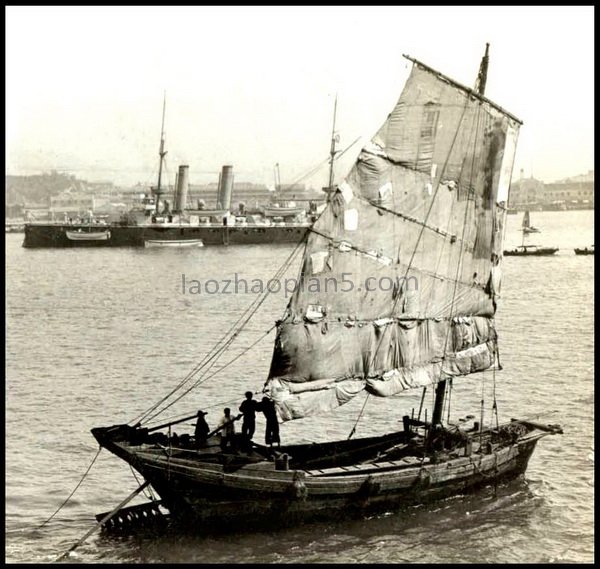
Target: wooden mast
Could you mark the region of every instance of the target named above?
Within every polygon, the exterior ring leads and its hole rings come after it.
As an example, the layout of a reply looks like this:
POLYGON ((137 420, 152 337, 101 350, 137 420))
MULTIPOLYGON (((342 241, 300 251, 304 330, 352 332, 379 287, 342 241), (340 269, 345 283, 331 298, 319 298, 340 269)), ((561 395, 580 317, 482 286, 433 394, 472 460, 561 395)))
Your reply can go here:
POLYGON ((475 85, 475 90, 478 94, 482 96, 485 94, 485 90, 487 79, 487 74, 489 59, 489 43, 486 43, 485 53, 483 57, 481 62, 479 71, 475 85))
POLYGON ((281 190, 281 186, 280 171, 279 163, 278 162, 275 164, 274 171, 274 178, 276 191, 275 193, 277 200, 282 200, 283 198, 281 190))
MULTIPOLYGON (((436 387, 436 392, 433 412, 432 415, 432 427, 434 427, 441 424, 442 420, 443 406, 445 397, 447 380, 444 379, 439 381, 436 387)), ((489 58, 489 43, 486 43, 485 53, 481 61, 479 70, 475 85, 475 91, 483 97, 487 79, 487 73, 489 58)))
POLYGON ((330 193, 333 189, 334 173, 333 169, 335 156, 337 152, 336 149, 336 138, 335 129, 336 123, 337 101, 337 94, 336 94, 334 106, 334 110, 332 132, 330 151, 330 166, 329 179, 328 188, 330 193))
POLYGON ((157 186, 155 190, 155 213, 158 214, 159 203, 160 197, 163 192, 161 187, 162 169, 164 157, 167 153, 164 149, 164 123, 165 119, 166 97, 166 91, 163 100, 163 111, 162 115, 161 136, 159 152, 159 164, 158 179, 157 186))

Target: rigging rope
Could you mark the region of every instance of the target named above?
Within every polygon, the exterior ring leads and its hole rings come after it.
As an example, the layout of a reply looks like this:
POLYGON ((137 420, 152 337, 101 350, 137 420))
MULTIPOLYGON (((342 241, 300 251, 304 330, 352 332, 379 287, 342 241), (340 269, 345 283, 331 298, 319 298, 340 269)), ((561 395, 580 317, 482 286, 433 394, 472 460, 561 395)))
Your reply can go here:
MULTIPOLYGON (((440 173, 440 177, 427 212, 422 224, 408 264, 402 281, 405 282, 414 260, 417 250, 419 244, 423 235, 426 226, 441 185, 441 181, 443 178, 453 149, 463 122, 464 117, 469 103, 469 99, 467 96, 449 149, 447 155, 440 173)), ((378 342, 371 361, 371 366, 374 364, 376 356, 382 343, 384 335, 383 333, 378 342)), ((393 314, 402 295, 397 295, 393 303, 389 314, 393 314)))
MULTIPOLYGON (((261 299, 257 297, 242 314, 238 319, 196 366, 192 371, 188 373, 178 385, 162 399, 129 422, 136 424, 146 421, 146 417, 178 390, 197 373, 201 370, 214 358, 219 354, 217 348, 221 342, 225 341, 228 335, 231 334, 247 312, 252 309, 254 303, 261 299)), ((290 265, 298 251, 305 243, 308 235, 306 235, 296 246, 288 258, 269 281, 275 278, 279 278, 290 265)), ((306 178, 320 168, 329 161, 329 157, 315 168, 307 173, 299 177, 292 185, 299 183, 304 178, 306 178)), ((233 332, 233 340, 241 330, 241 327, 237 332, 233 332)), ((356 139, 344 152, 350 148, 359 139, 356 139)), ((252 315, 259 307, 262 302, 253 310, 252 315)), ((268 289, 264 294, 267 296, 270 291, 268 289)))
POLYGON ((447 406, 447 425, 450 421, 451 403, 452 392, 453 388, 453 378, 450 378, 447 385, 448 389, 447 406))
MULTIPOLYGON (((470 196, 475 165, 475 160, 476 154, 475 149, 477 145, 477 141, 479 132, 479 124, 481 112, 481 108, 480 105, 477 109, 477 116, 475 126, 475 138, 473 142, 473 149, 474 149, 471 161, 471 166, 469 178, 467 197, 466 199, 461 238, 464 242, 469 205, 471 203, 470 196)), ((459 254, 453 291, 451 304, 450 321, 446 335, 442 360, 444 360, 446 356, 448 347, 448 340, 452 329, 451 320, 455 313, 455 302, 457 290, 457 284, 456 279, 458 279, 461 270, 464 253, 464 248, 461 248, 459 254)))
MULTIPOLYGON (((147 419, 149 421, 170 407, 206 379, 206 375, 214 365, 219 357, 225 352, 237 337, 241 331, 254 315, 258 309, 265 301, 270 291, 267 286, 267 290, 252 311, 246 311, 248 315, 239 327, 223 345, 219 347, 206 363, 211 362, 209 368, 205 369, 199 379, 181 395, 162 409, 147 419)), ((293 255, 288 258, 289 264, 282 266, 274 278, 278 279, 287 269, 291 263, 293 255)), ((238 358, 238 356, 209 377, 212 377, 238 358)), ((255 345, 276 326, 273 326, 258 340, 249 348, 255 345)), ((249 350, 247 349, 240 354, 240 356, 249 350)), ((192 380, 191 377, 186 381, 192 380)), ((182 384, 179 388, 183 388, 182 384)), ((294 253, 298 250, 297 248, 294 253)))
MULTIPOLYGON (((476 149, 479 132, 479 128, 481 113, 481 106, 478 106, 475 127, 475 137, 473 143, 473 152, 471 162, 471 166, 467 190, 466 201, 464 208, 464 216, 461 237, 461 241, 464 241, 467 222, 467 218, 469 210, 472 184, 475 167, 476 149)), ((452 320, 456 311, 456 307, 455 303, 457 290, 458 280, 462 267, 465 249, 461 248, 459 254, 454 283, 452 298, 450 306, 450 314, 448 328, 446 333, 442 358, 442 362, 445 360, 448 348, 448 342, 452 328, 452 320)), ((448 417, 447 422, 449 422, 450 414, 450 406, 448 403, 448 417)), ((470 132, 469 139, 470 144, 471 138, 473 131, 470 132)), ((443 417, 443 404, 442 411, 441 417, 443 417)))
MULTIPOLYGON (((202 371, 207 365, 211 364, 204 374, 208 373, 216 361, 235 340, 248 322, 266 300, 271 291, 268 285, 265 291, 255 298, 240 316, 193 370, 186 375, 183 380, 165 396, 132 421, 135 424, 149 421, 167 409, 193 388, 186 390, 184 394, 168 405, 156 412, 155 411, 172 396, 202 371)), ((293 250, 269 281, 279 279, 289 268, 298 252, 305 243, 308 234, 295 246, 293 250)), ((195 386, 200 383, 196 382, 195 386)))
MULTIPOLYGON (((186 390, 184 394, 155 414, 156 409, 175 393, 210 363, 205 373, 209 371, 223 352, 228 348, 261 305, 271 291, 267 288, 262 301, 260 296, 255 299, 230 328, 213 347, 193 370, 187 374, 179 384, 160 400, 130 422, 136 425, 151 420, 164 411, 186 394, 193 388, 186 390), (238 328, 239 324, 249 312, 249 316, 238 328)), ((288 258, 270 280, 278 278, 288 269, 299 249, 305 244, 308 237, 308 232, 303 239, 298 243, 288 258)), ((296 179, 291 185, 294 185, 313 174, 325 164, 329 162, 329 157, 314 168, 296 179)), ((352 147, 361 137, 357 137, 347 148, 343 150, 340 156, 352 147)), ((198 380, 194 386, 198 385, 198 380)))
POLYGON ((484 400, 485 378, 485 370, 482 375, 482 379, 481 402, 481 410, 480 417, 479 434, 480 444, 481 446, 482 438, 483 425, 484 415, 484 406, 485 400, 484 400))
MULTIPOLYGON (((146 489, 143 490, 145 497, 152 501, 157 501, 152 491, 152 488, 149 484, 147 487, 147 492, 146 494, 146 489)), ((132 465, 130 463, 129 465, 130 469, 134 478, 140 487, 143 483, 138 478, 132 465)))
POLYGON ((199 385, 205 381, 212 378, 230 365, 250 350, 266 337, 277 326, 274 325, 252 344, 213 373, 207 376, 202 376, 190 387, 189 387, 180 395, 170 403, 154 415, 148 418, 148 422, 155 418, 161 413, 165 411, 199 385))
POLYGON ((369 398, 370 393, 367 392, 364 403, 352 429, 349 435, 348 436, 348 440, 353 436, 356 430, 356 428, 361 417, 363 413, 367 402, 369 398))
MULTIPOLYGON (((318 164, 313 169, 302 175, 297 179, 290 184, 290 186, 297 184, 303 180, 303 179, 308 178, 317 172, 321 168, 325 165, 328 164, 331 158, 328 157, 318 164)), ((337 160, 351 148, 354 144, 360 140, 361 136, 359 136, 348 146, 336 156, 335 160, 337 160)))
POLYGON ((423 389, 418 413, 417 420, 420 421, 421 414, 427 389, 427 387, 426 385, 423 389))
MULTIPOLYGON (((456 129, 441 171, 439 180, 437 184, 426 214, 422 224, 402 281, 405 282, 412 265, 420 242, 439 191, 443 177, 450 159, 451 154, 462 126, 464 117, 469 104, 469 98, 467 97, 464 104, 456 129)), ((378 341, 370 363, 370 368, 374 365, 377 354, 382 344, 383 340, 385 334, 382 333, 378 341)), ((395 309, 402 295, 398 294, 395 299, 389 314, 394 314, 395 309)), ((464 226, 463 228, 463 239, 464 237, 464 226)))
POLYGON ((45 526, 48 522, 52 520, 57 513, 65 506, 74 494, 88 474, 99 455, 102 449, 101 445, 97 451, 95 456, 80 480, 73 490, 65 500, 51 516, 45 521, 40 525, 35 528, 40 529, 45 526))
POLYGON ((496 395, 496 371, 495 364, 492 369, 493 387, 493 398, 492 411, 495 415, 496 421, 496 430, 499 430, 499 422, 497 402, 496 395))

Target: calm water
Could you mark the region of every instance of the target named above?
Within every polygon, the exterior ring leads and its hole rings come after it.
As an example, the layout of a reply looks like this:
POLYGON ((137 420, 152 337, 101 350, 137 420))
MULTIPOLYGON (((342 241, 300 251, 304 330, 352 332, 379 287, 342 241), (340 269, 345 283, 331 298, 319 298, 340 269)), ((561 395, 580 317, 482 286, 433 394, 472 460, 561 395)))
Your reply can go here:
MULTIPOLYGON (((6 386, 6 562, 50 562, 66 550, 95 524, 94 514, 110 510, 138 486, 127 464, 103 451, 74 497, 45 528, 34 529, 51 515, 76 486, 98 449, 89 431, 93 427, 132 420, 182 379, 231 325, 254 297, 250 294, 194 295, 182 294, 182 273, 189 279, 247 279, 269 278, 291 252, 294 246, 218 247, 182 251, 124 249, 70 250, 24 250, 20 233, 6 235, 7 348, 6 386)), ((574 255, 573 248, 593 244, 593 212, 589 211, 532 213, 532 223, 544 231, 529 242, 561 247, 557 256, 545 258, 506 257, 498 324, 503 371, 495 374, 500 421, 513 417, 534 418, 563 425, 566 434, 540 440, 524 479, 481 493, 358 521, 311 524, 292 529, 223 536, 136 536, 119 540, 95 534, 69 558, 75 562, 154 562, 253 563, 324 562, 368 563, 592 562, 594 558, 593 406, 594 402, 594 257, 574 255)), ((260 390, 269 369, 273 332, 248 353, 166 413, 165 419, 205 407, 211 427, 225 403, 238 404, 247 389, 260 390)), ((305 419, 281 425, 283 442, 312 441, 348 436, 365 400, 360 396, 325 419, 305 419)), ((381 433, 397 427, 399 418, 419 405, 420 392, 400 397, 368 401, 356 436, 381 433)), ((491 420, 493 376, 490 372, 454 384, 451 419, 478 412, 483 388, 486 420, 491 420)), ((281 314, 287 301, 282 293, 270 296, 223 362, 260 338, 281 314)), ((520 243, 521 214, 509 217, 507 248, 520 243)))

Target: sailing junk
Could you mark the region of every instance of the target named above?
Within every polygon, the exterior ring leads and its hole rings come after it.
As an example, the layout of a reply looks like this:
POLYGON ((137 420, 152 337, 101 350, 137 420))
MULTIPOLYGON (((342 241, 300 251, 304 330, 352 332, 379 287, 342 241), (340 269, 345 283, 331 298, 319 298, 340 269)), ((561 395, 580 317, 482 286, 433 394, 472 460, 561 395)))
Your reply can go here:
MULTIPOLYGON (((478 92, 465 87, 412 58, 413 68, 398 102, 380 130, 363 149, 344 182, 339 185, 308 236, 299 284, 278 326, 270 371, 264 391, 274 400, 280 421, 328 414, 362 392, 385 398, 413 388, 436 386, 436 400, 430 421, 405 415, 403 430, 379 436, 306 444, 285 445, 274 462, 269 448, 254 443, 249 454, 221 449, 214 435, 202 449, 156 432, 159 428, 123 425, 91 430, 100 444, 135 467, 155 488, 173 517, 212 527, 286 522, 397 507, 461 492, 522 474, 539 438, 562 431, 560 427, 516 420, 486 428, 477 422, 468 429, 441 422, 448 380, 489 369, 500 370, 494 317, 498 293, 509 184, 520 121, 482 95, 486 72, 479 73, 478 92), (390 279, 394 286, 362 290, 359 285, 374 275, 390 279), (335 292, 324 281, 341 283, 345 275, 351 275, 355 285, 351 291, 335 292)), ((156 405, 142 417, 144 425, 158 413, 156 405)))

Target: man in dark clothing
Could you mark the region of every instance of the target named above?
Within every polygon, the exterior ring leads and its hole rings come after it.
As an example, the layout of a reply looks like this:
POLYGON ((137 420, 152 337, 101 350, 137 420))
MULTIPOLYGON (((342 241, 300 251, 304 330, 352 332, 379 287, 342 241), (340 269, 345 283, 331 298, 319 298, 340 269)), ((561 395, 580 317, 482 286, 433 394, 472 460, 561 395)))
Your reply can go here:
POLYGON ((243 421, 241 430, 246 442, 250 444, 255 431, 255 420, 257 407, 258 405, 256 401, 252 399, 253 393, 249 391, 244 394, 246 398, 239 407, 240 412, 243 414, 243 421))
POLYGON ((200 448, 206 446, 207 436, 210 431, 210 429, 205 417, 208 413, 201 410, 199 410, 197 416, 197 420, 194 433, 196 448, 200 448))
POLYGON ((265 442, 268 445, 272 448, 273 444, 277 442, 278 448, 280 444, 279 427, 274 402, 266 396, 262 398, 260 407, 266 419, 265 442))

